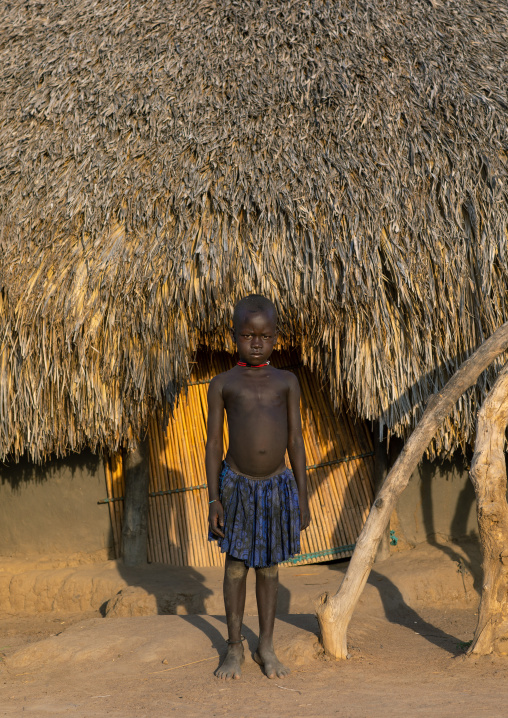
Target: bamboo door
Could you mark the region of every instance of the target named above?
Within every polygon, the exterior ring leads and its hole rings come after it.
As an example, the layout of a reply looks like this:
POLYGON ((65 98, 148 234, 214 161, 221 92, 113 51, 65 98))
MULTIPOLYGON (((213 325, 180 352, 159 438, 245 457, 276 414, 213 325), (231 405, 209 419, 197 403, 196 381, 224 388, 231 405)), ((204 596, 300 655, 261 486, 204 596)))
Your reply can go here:
MULTIPOLYGON (((159 416, 153 416, 149 430, 150 456, 149 561, 192 566, 217 566, 223 564, 224 558, 216 544, 207 540, 207 522, 208 506, 204 460, 206 433, 207 393, 210 378, 232 366, 233 360, 227 353, 198 356, 186 396, 182 396, 172 418, 164 427, 159 416)), ((302 422, 307 461, 311 525, 301 536, 302 553, 290 563, 307 564, 350 555, 368 514, 373 498, 373 450, 369 433, 363 422, 355 422, 344 413, 339 415, 333 409, 326 389, 320 386, 316 376, 286 351, 272 355, 273 366, 288 368, 297 374, 302 390, 302 422)), ((225 427, 224 444, 227 449, 227 427, 225 427)))

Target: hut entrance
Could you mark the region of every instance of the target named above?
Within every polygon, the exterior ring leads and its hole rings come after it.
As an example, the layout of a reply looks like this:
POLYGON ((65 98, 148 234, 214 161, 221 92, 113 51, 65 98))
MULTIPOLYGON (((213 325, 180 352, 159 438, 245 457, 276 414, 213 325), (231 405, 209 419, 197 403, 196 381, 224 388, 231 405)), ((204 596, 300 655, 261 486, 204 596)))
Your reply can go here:
MULTIPOLYGON (((186 397, 182 396, 173 416, 165 428, 159 415, 152 418, 149 430, 150 458, 150 486, 148 544, 148 561, 177 565, 202 566, 223 566, 224 556, 215 544, 207 541, 208 498, 206 489, 205 452, 208 384, 212 376, 233 366, 233 358, 224 352, 199 356, 194 368, 186 397)), ((292 370, 299 378, 302 394, 302 421, 307 460, 309 499, 312 522, 301 538, 302 554, 292 559, 290 563, 307 564, 351 555, 357 538, 367 517, 373 498, 374 464, 371 438, 364 422, 354 422, 343 412, 340 416, 334 411, 327 391, 310 370, 299 363, 295 353, 273 352, 272 365, 292 370)), ((121 468, 113 459, 107 468, 109 498, 113 498, 122 492, 121 468)), ((121 502, 109 503, 117 547, 121 533, 121 502)), ((227 426, 225 426, 224 443, 227 449, 227 426)))

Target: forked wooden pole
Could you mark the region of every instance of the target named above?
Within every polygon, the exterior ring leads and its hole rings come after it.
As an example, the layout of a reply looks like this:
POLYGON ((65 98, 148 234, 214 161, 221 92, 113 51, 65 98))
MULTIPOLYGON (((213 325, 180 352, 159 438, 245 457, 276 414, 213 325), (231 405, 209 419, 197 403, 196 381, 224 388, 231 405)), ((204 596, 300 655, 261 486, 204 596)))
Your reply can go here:
POLYGON ((508 348, 508 322, 506 322, 466 360, 441 391, 431 397, 419 423, 407 442, 385 481, 376 498, 364 527, 359 537, 345 577, 337 593, 332 596, 326 593, 322 595, 316 611, 321 630, 323 644, 326 654, 337 659, 345 659, 347 655, 347 631, 351 617, 362 592, 375 559, 378 547, 398 498, 408 483, 411 476, 436 432, 462 394, 477 381, 480 374, 501 354, 508 348))
POLYGON ((506 460, 505 456, 506 430, 508 423, 508 364, 506 364, 484 402, 478 414, 475 451, 470 474, 476 492, 478 524, 482 551, 482 566, 483 572, 481 601, 478 613, 478 622, 469 654, 485 655, 494 652, 507 654, 508 623, 508 516, 506 460))

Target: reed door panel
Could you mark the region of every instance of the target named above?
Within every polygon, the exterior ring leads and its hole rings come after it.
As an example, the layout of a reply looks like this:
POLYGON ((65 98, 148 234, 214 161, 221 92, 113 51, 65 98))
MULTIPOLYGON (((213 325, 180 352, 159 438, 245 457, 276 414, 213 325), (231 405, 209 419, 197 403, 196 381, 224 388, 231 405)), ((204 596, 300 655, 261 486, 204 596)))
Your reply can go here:
MULTIPOLYGON (((149 437, 150 446, 149 561, 192 566, 223 566, 224 558, 216 544, 207 541, 208 505, 204 457, 205 451, 208 383, 214 375, 231 367, 234 360, 227 353, 198 356, 186 396, 182 396, 168 424, 163 427, 160 416, 154 416, 150 424, 149 437)), ((302 419, 308 469, 309 500, 312 519, 311 526, 301 535, 302 553, 290 562, 303 564, 349 556, 366 519, 373 499, 373 479, 374 465, 372 443, 367 427, 361 422, 355 422, 344 413, 338 415, 333 409, 326 388, 321 387, 316 376, 308 369, 300 365, 295 355, 283 352, 273 354, 273 366, 288 368, 298 376, 302 391, 302 419)), ((227 428, 225 424, 224 449, 227 450, 227 428)))

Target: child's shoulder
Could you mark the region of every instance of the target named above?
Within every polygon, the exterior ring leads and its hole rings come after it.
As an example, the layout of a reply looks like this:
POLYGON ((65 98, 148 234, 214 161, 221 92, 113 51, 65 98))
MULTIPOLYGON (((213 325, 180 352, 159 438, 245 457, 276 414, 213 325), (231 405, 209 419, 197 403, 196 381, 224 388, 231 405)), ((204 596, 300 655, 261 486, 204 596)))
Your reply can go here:
POLYGON ((233 377, 236 372, 234 367, 226 371, 216 375, 210 380, 210 386, 216 388, 222 387, 229 379, 233 377))
POLYGON ((298 379, 294 373, 290 371, 283 369, 279 369, 272 367, 273 371, 278 380, 287 384, 289 388, 294 387, 299 385, 298 379))

